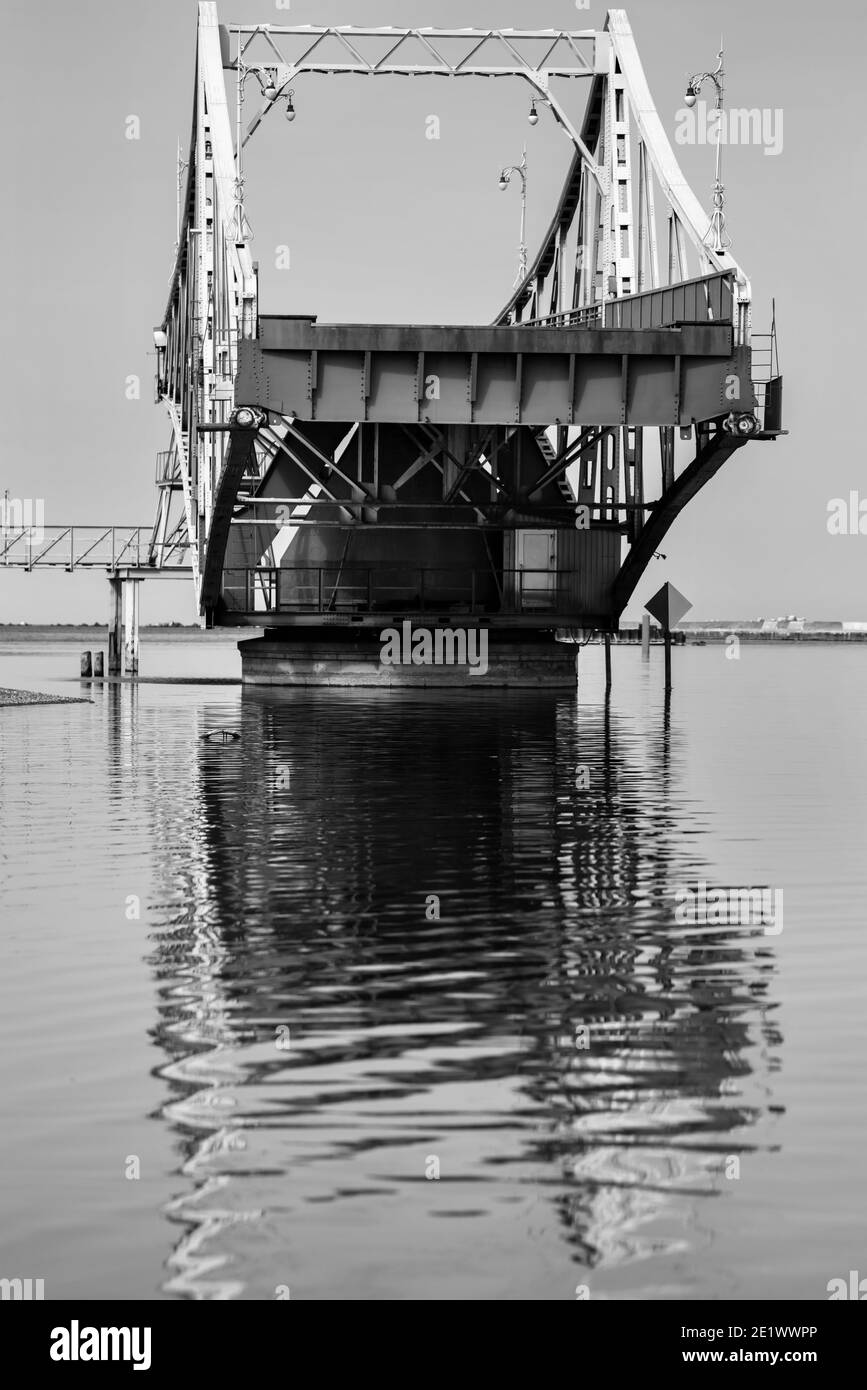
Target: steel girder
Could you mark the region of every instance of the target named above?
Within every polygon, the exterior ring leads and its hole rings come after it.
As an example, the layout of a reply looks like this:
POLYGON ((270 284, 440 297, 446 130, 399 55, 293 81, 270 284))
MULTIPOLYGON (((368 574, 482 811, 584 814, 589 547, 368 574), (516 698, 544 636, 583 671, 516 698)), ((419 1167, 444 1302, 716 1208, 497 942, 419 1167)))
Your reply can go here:
POLYGON ((599 425, 685 425, 714 418, 730 409, 747 411, 755 408, 747 349, 733 349, 731 326, 712 324, 669 329, 601 330, 570 328, 447 328, 370 325, 320 325, 297 320, 263 320, 258 341, 241 342, 236 390, 238 401, 308 421, 358 420, 385 423, 575 425, 584 421, 599 425))

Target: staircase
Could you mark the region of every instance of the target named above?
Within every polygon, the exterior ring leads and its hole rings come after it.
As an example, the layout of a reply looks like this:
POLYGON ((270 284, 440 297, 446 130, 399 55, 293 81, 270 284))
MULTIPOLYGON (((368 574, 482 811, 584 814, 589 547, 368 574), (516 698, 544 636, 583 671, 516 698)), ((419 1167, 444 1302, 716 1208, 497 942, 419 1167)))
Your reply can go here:
MULTIPOLYGON (((544 458, 547 466, 553 464, 557 458, 557 454, 544 430, 535 435, 536 442, 544 458)), ((569 482, 565 470, 557 478, 557 484, 565 502, 571 506, 575 505, 577 499, 569 482)))

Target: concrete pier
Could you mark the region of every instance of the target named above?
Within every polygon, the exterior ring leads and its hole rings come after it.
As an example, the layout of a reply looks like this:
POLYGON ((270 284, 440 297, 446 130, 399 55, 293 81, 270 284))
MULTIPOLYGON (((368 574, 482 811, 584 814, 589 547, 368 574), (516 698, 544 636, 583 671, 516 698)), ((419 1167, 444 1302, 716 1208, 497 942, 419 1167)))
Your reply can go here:
POLYGON ((387 665, 382 659, 384 645, 380 629, 310 628, 277 631, 239 643, 244 684, 263 686, 417 688, 463 688, 475 692, 502 688, 576 690, 576 644, 556 641, 552 633, 481 630, 469 645, 470 663, 413 662, 407 643, 402 644, 403 655, 410 658, 387 665))

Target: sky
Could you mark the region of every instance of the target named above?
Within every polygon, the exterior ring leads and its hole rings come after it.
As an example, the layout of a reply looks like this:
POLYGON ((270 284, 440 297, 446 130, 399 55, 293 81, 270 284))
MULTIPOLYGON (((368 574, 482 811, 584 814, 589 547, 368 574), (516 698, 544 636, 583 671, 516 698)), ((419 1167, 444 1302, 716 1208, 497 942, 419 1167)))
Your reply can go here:
MULTIPOLYGON (((45 524, 152 525, 155 454, 169 445, 168 421, 153 399, 153 326, 162 319, 175 240, 175 145, 189 143, 197 9, 193 0, 0 1, 7 58, 1 97, 6 143, 6 213, 0 233, 5 273, 0 410, 0 496, 44 499, 45 524), (141 377, 141 399, 128 400, 128 376, 141 377), (140 120, 140 140, 124 137, 131 114, 140 120)), ((627 618, 667 579, 692 600, 695 619, 798 613, 810 618, 867 619, 867 535, 829 535, 828 505, 854 491, 867 498, 867 474, 847 405, 862 394, 864 275, 845 267, 863 239, 865 142, 861 75, 867 20, 853 0, 823 11, 791 0, 635 0, 627 9, 657 109, 673 143, 687 75, 713 66, 723 25, 729 105, 782 112, 782 148, 772 156, 756 145, 728 146, 724 152, 728 223, 734 254, 753 282, 755 332, 766 332, 775 298, 788 437, 743 448, 681 515, 636 591, 627 618)), ((572 148, 546 112, 534 129, 527 124, 528 88, 520 80, 371 79, 309 76, 295 82, 297 120, 265 122, 249 147, 247 190, 263 312, 316 313, 320 319, 489 323, 506 301, 517 267, 518 189, 498 190, 498 171, 529 149, 528 238, 532 256, 550 220, 572 148), (276 269, 276 246, 291 247, 290 269, 276 269), (426 118, 439 116, 440 140, 425 139, 426 118)), ((606 9, 559 0, 357 0, 230 0, 218 6, 221 21, 602 29, 606 9)), ((104 622, 109 604, 105 574, 0 570, 0 622, 104 622)), ((160 581, 143 585, 142 622, 194 621, 192 583, 160 581)), ((711 146, 674 146, 688 181, 708 209, 714 170, 711 146)), ((571 112, 580 118, 586 87, 575 82, 571 112)))

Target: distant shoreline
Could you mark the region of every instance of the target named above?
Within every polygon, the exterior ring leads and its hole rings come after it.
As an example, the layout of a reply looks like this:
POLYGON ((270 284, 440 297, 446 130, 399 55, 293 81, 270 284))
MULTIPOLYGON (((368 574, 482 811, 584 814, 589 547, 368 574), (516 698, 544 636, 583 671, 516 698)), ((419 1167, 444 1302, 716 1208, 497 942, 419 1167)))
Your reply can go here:
MULTIPOLYGON (((96 646, 107 644, 107 624, 84 625, 66 624, 0 624, 0 642, 31 637, 48 637, 53 640, 90 642, 96 646)), ((201 642, 236 641, 241 636, 258 634, 258 629, 239 629, 219 628, 204 630, 196 626, 177 626, 143 625, 139 628, 140 638, 157 638, 161 640, 193 640, 201 642)))
MULTIPOLYGON (((723 643, 734 634, 742 641, 776 643, 831 642, 854 643, 867 642, 867 624, 848 624, 845 631, 842 622, 807 621, 802 631, 764 629, 760 620, 734 620, 730 622, 711 620, 705 623, 683 622, 676 628, 677 640, 684 645, 703 643, 723 643)), ((107 629, 106 625, 43 624, 26 624, 0 623, 0 643, 19 643, 33 639, 90 644, 96 649, 107 645, 107 629)), ((216 628, 205 630, 195 625, 183 626, 146 625, 140 628, 140 639, 149 641, 190 642, 205 644, 230 644, 259 635, 259 628, 216 628)), ((640 624, 634 621, 621 623, 618 641, 622 646, 640 642, 640 624)), ((651 643, 662 641, 661 628, 651 623, 651 643)))

